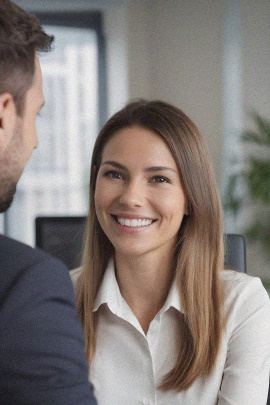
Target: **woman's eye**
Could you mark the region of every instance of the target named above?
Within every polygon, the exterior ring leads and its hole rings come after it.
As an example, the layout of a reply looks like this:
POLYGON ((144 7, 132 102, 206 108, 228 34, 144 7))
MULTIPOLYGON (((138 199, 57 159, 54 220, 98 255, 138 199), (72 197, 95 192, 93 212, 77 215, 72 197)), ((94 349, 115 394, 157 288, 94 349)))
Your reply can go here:
POLYGON ((104 173, 104 176, 111 179, 121 180, 123 177, 121 173, 114 171, 108 171, 104 173))
POLYGON ((156 176, 152 178, 152 182, 155 183, 171 183, 171 182, 167 177, 163 176, 156 176))

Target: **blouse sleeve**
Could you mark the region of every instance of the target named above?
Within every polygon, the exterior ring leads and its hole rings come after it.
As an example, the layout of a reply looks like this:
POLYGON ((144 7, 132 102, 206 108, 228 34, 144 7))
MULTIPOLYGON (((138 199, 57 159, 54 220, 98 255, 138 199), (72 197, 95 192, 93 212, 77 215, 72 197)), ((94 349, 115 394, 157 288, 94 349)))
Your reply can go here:
POLYGON ((270 365, 270 302, 269 297, 259 278, 249 277, 247 282, 241 283, 243 284, 235 294, 234 304, 230 309, 230 315, 231 320, 228 333, 229 333, 228 341, 227 354, 219 398, 218 405, 266 405, 268 392, 270 365))

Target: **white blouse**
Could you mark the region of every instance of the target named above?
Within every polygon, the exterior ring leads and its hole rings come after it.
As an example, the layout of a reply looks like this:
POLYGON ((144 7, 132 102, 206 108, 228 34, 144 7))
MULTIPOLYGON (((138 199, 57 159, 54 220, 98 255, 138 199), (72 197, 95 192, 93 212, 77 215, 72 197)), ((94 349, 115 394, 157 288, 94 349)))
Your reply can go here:
MULTIPOLYGON (((165 375, 171 370, 176 361, 178 329, 177 312, 181 310, 181 304, 175 283, 173 284, 166 301, 163 307, 153 320, 146 335, 143 331, 137 319, 121 295, 116 279, 113 261, 111 261, 105 273, 102 284, 95 301, 94 311, 99 311, 97 350, 94 361, 91 366, 89 377, 95 388, 95 394, 99 405, 226 405, 265 405, 267 400, 270 366, 270 299, 259 278, 251 277, 245 274, 229 270, 222 271, 226 295, 225 308, 228 317, 227 326, 224 332, 222 345, 214 371, 208 378, 198 378, 188 390, 178 393, 174 391, 164 392, 157 388, 165 375)), ((81 270, 77 269, 70 273, 75 285, 81 270)))

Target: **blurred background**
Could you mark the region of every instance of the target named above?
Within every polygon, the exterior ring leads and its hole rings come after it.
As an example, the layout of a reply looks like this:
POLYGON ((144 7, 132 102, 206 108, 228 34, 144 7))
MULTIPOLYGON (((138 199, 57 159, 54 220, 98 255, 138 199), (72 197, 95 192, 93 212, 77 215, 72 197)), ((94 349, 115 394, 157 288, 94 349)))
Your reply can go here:
POLYGON ((207 141, 212 159, 217 182, 224 205, 224 231, 230 233, 248 233, 248 273, 262 278, 266 285, 270 278, 270 173, 269 169, 270 149, 269 121, 270 117, 270 5, 268 0, 101 0, 97 1, 85 0, 15 0, 16 3, 36 15, 49 33, 55 34, 54 52, 41 57, 46 104, 37 120, 39 139, 39 149, 35 150, 19 183, 13 206, 8 212, 0 216, 0 231, 35 246, 35 217, 42 215, 87 215, 89 171, 92 147, 101 125, 130 99, 140 97, 165 100, 181 108, 196 124, 207 141))

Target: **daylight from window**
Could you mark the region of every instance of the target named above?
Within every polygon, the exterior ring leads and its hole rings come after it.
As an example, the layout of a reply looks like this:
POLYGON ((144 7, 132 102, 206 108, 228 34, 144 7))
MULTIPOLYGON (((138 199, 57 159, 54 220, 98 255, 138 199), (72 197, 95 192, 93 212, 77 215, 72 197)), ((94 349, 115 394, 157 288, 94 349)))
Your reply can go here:
POLYGON ((43 89, 46 103, 37 119, 37 128, 39 143, 38 148, 34 151, 19 183, 12 207, 5 215, 5 228, 8 235, 31 245, 35 246, 35 217, 49 215, 87 215, 89 172, 91 155, 98 128, 98 52, 97 37, 95 31, 89 29, 45 26, 45 30, 55 36, 53 52, 40 55, 40 59, 43 76, 43 89))

